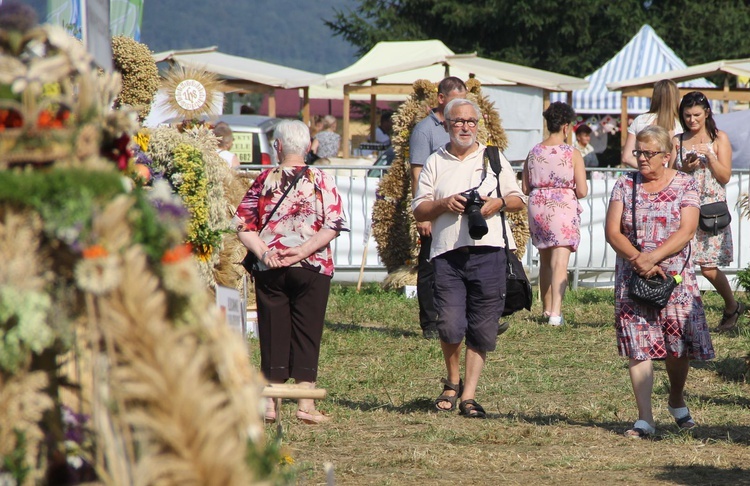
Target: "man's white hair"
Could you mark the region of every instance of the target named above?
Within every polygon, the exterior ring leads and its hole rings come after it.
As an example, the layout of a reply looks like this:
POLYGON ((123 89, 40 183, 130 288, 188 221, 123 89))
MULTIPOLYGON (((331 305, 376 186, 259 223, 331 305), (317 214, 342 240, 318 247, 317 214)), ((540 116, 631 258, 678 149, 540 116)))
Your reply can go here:
POLYGON ((445 118, 452 118, 452 112, 454 108, 465 105, 471 105, 475 111, 477 120, 480 120, 482 117, 481 110, 478 105, 474 102, 468 99, 464 98, 455 98, 449 102, 446 106, 444 110, 444 114, 445 118))
POLYGON ((306 124, 298 120, 283 120, 276 127, 274 133, 274 138, 280 141, 282 145, 283 153, 290 155, 298 155, 305 156, 309 149, 311 141, 309 129, 306 124))

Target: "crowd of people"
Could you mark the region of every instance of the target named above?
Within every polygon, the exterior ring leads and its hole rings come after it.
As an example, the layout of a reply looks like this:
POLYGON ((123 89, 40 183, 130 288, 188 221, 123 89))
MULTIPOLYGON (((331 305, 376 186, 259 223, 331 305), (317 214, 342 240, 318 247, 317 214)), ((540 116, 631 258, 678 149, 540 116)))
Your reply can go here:
MULTIPOLYGON (((432 408, 439 413, 457 410, 466 417, 483 418, 487 414, 476 398, 487 354, 495 349, 498 337, 508 326, 502 320, 506 290, 506 241, 510 252, 517 249, 503 212, 527 211, 532 244, 539 250, 539 296, 542 306, 541 322, 553 326, 564 326, 563 302, 568 283, 568 264, 580 241, 580 200, 588 194, 586 167, 591 165, 590 130, 575 125, 576 113, 570 105, 555 101, 543 112, 548 136, 529 151, 519 181, 507 159, 494 147, 488 147, 476 140, 483 115, 478 105, 467 98, 467 88, 459 78, 447 77, 437 87, 437 105, 413 129, 409 143, 413 213, 420 242, 417 294, 423 338, 439 340, 447 373, 432 408), (490 161, 493 156, 499 161, 499 172, 490 161)), ((725 186, 731 177, 731 147, 726 135, 715 127, 709 102, 699 91, 681 97, 675 84, 667 80, 655 84, 651 110, 634 121, 623 149, 622 164, 636 168, 619 176, 611 193, 605 224, 606 240, 616 253, 614 326, 618 353, 626 359, 639 416, 625 435, 644 438, 655 433, 651 401, 654 379, 653 360, 664 360, 669 381, 668 410, 680 429, 695 427, 683 394, 691 359, 712 360, 714 352, 695 271, 695 264, 724 300, 724 314, 717 331, 733 331, 747 308, 734 295, 725 274, 719 269, 732 261, 731 227, 724 224, 704 228, 702 206, 726 202, 725 186), (634 295, 630 282, 637 278, 673 283, 665 307, 654 307, 634 295)), ((241 241, 258 258, 252 273, 256 283, 262 371, 271 384, 290 380, 314 388, 327 298, 333 269, 330 242, 347 228, 341 200, 332 177, 304 163, 311 149, 324 154, 338 150, 339 138, 335 138, 335 121, 324 121, 315 137, 304 123, 284 121, 276 129, 274 146, 282 163, 258 176, 237 210, 236 227, 241 241)), ((297 418, 307 423, 323 423, 331 418, 317 410, 312 400, 299 400, 297 418)), ((266 421, 277 418, 273 401, 268 400, 266 421)))

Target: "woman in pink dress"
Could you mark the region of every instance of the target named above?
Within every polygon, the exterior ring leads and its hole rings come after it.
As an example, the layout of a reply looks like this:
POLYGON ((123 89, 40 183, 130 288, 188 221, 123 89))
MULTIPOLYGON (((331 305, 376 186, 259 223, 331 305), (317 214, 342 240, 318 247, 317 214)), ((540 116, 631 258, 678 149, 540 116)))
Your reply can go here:
POLYGON ((543 113, 550 135, 530 151, 523 169, 522 187, 524 194, 529 195, 528 209, 530 233, 533 245, 539 250, 540 258, 539 280, 541 300, 543 304, 543 315, 550 325, 558 326, 564 323, 561 309, 563 297, 568 284, 567 271, 570 254, 576 251, 580 241, 580 214, 582 210, 578 199, 585 197, 588 191, 584 162, 580 152, 566 143, 573 128, 572 124, 576 116, 575 112, 567 103, 555 102, 543 113))

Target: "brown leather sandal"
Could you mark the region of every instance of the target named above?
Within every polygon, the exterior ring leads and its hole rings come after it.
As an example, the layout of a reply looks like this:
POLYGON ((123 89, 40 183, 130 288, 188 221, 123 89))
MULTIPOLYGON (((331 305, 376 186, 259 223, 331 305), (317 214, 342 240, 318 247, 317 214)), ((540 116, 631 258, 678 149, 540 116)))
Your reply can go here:
POLYGON ((463 390, 463 381, 460 379, 458 384, 451 383, 444 378, 440 380, 444 385, 442 394, 435 399, 434 404, 434 408, 440 412, 450 412, 455 410, 457 401, 463 390), (443 402, 447 402, 450 404, 450 408, 443 408, 438 405, 443 402), (447 391, 454 391, 456 395, 446 395, 447 391))

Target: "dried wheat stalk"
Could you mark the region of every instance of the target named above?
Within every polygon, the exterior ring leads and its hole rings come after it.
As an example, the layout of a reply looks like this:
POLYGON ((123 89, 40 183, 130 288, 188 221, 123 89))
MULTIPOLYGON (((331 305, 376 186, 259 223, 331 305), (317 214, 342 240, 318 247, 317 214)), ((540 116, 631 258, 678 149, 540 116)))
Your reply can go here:
MULTIPOLYGON (((105 360, 108 379, 98 379, 99 413, 95 423, 102 455, 99 466, 110 484, 193 484, 218 485, 251 484, 253 475, 244 461, 248 438, 260 444, 263 432, 258 411, 260 385, 250 367, 246 351, 241 342, 222 322, 206 296, 191 299, 191 313, 180 327, 167 318, 167 295, 158 277, 152 273, 141 249, 132 246, 122 253, 122 280, 116 291, 91 299, 92 319, 96 321, 102 337, 100 351, 105 360), (130 451, 136 451, 132 470, 116 458, 130 455, 130 451)), ((105 220, 94 225, 102 242, 121 241, 117 235, 127 231, 123 219, 111 218, 123 207, 110 207, 105 213, 105 220)), ((198 292, 205 292, 205 287, 195 271, 191 277, 198 292)))

